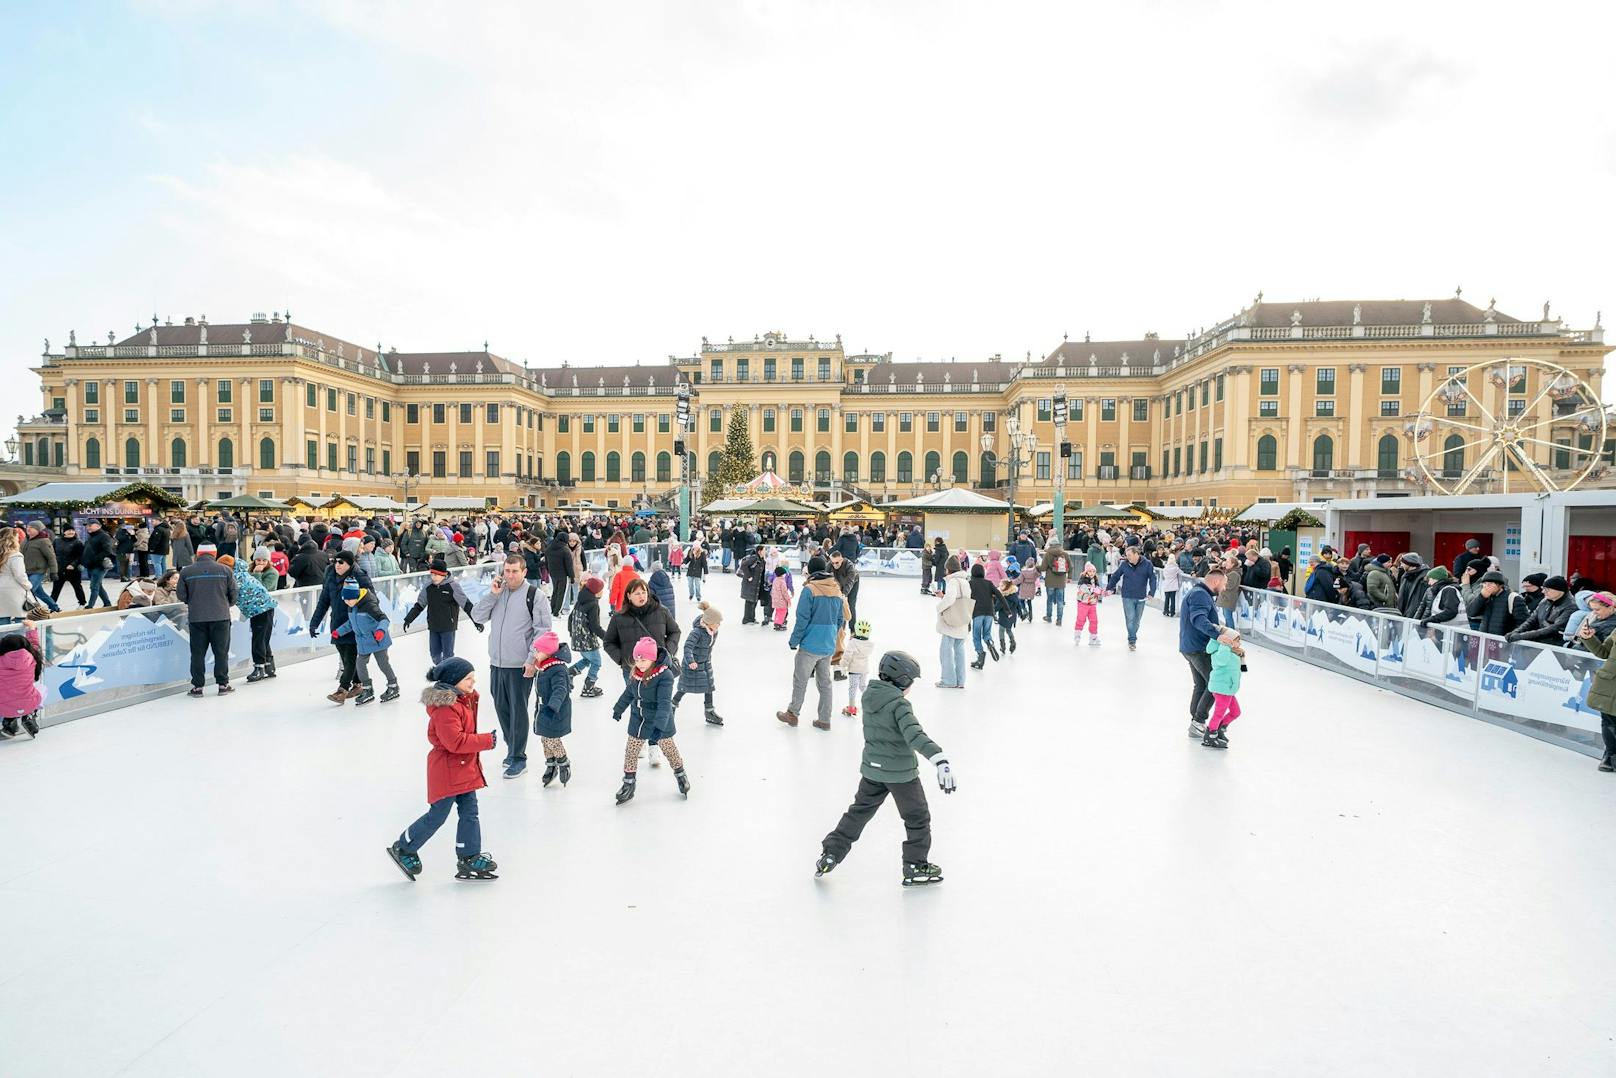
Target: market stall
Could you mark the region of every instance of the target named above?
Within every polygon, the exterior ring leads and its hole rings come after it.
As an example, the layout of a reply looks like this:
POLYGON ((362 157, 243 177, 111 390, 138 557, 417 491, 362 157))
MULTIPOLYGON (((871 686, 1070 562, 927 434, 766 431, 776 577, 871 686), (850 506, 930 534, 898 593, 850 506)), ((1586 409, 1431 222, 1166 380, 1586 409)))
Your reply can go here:
POLYGON ((929 540, 941 535, 949 547, 970 549, 1000 547, 1005 543, 1007 519, 1012 507, 1007 502, 985 496, 964 488, 952 488, 908 499, 883 504, 881 508, 888 513, 918 513, 922 519, 924 533, 929 540))
POLYGON ((160 488, 144 483, 52 482, 0 500, 9 521, 17 525, 32 520, 44 521, 57 530, 70 524, 82 535, 89 520, 97 520, 109 530, 123 523, 139 523, 185 507, 183 500, 160 488))

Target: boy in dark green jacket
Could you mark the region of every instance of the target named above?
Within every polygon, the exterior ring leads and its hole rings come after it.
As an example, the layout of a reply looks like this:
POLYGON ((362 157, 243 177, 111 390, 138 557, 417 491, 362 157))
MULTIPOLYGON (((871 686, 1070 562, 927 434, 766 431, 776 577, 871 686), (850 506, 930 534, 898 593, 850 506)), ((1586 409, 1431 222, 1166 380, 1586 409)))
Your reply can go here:
POLYGON ((864 692, 861 705, 865 743, 861 761, 861 779, 854 799, 835 829, 824 838, 815 876, 824 876, 846 857, 853 844, 890 792, 904 821, 907 835, 902 848, 904 867, 902 882, 905 886, 942 882, 941 869, 927 860, 931 842, 929 810, 914 755, 921 754, 935 767, 940 788, 951 795, 956 786, 952 770, 940 747, 926 735, 905 695, 921 672, 918 662, 904 651, 890 651, 881 656, 876 680, 864 692))

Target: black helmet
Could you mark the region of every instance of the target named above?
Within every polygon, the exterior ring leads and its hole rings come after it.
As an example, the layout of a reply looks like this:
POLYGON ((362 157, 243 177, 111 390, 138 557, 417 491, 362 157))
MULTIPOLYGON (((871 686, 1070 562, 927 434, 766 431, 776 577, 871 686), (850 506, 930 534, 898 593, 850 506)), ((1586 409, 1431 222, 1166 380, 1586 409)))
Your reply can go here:
POLYGON ((881 656, 878 667, 878 678, 894 685, 901 690, 909 687, 921 674, 921 668, 917 660, 904 651, 888 651, 881 656))

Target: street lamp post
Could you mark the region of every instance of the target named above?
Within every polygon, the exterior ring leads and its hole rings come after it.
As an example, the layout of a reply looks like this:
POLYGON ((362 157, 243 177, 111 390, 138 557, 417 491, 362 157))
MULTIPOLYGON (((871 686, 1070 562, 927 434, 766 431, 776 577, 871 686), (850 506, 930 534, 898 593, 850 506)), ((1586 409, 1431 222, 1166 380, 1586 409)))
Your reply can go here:
POLYGON ((1012 414, 1007 421, 1007 431, 1010 450, 1008 457, 1000 457, 993 452, 995 441, 992 434, 985 433, 981 436, 980 444, 995 471, 1002 466, 1007 466, 1009 473, 1009 530, 1006 543, 1014 542, 1016 527, 1015 513, 1016 509, 1015 494, 1019 471, 1024 462, 1030 466, 1035 456, 1037 445, 1035 434, 1021 431, 1017 417, 1012 414))
POLYGON ((1066 460, 1070 454, 1070 446, 1066 439, 1067 411, 1068 407, 1066 388, 1062 383, 1055 387, 1053 402, 1053 416, 1055 431, 1056 468, 1053 507, 1053 526, 1055 536, 1059 537, 1064 547, 1064 486, 1066 470, 1066 460))
POLYGON ((410 505, 409 492, 411 483, 421 478, 418 474, 411 471, 405 470, 394 475, 394 479, 401 482, 403 487, 403 503, 407 513, 410 505))

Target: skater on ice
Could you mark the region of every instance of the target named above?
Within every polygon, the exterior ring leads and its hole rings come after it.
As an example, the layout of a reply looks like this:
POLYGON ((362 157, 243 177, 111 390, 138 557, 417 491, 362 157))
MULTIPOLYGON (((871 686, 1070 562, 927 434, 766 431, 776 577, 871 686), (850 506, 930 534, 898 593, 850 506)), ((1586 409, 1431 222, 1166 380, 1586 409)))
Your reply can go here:
POLYGON ((668 666, 668 655, 651 637, 642 637, 631 649, 632 660, 627 685, 613 709, 613 721, 620 721, 625 711, 630 714, 627 742, 625 746, 623 783, 616 796, 617 804, 623 804, 635 797, 638 761, 641 750, 648 744, 653 748, 653 766, 657 766, 655 751, 660 746, 671 766, 680 794, 687 797, 691 786, 683 766, 682 756, 673 740, 676 731, 672 703, 674 675, 668 666))
POLYGON ((537 704, 533 732, 540 738, 545 761, 541 784, 547 787, 559 776, 562 786, 567 786, 571 776, 570 762, 563 739, 571 733, 572 707, 571 703, 572 673, 570 667, 571 653, 554 631, 546 631, 534 639, 531 655, 524 669, 524 676, 536 677, 537 704))

